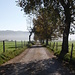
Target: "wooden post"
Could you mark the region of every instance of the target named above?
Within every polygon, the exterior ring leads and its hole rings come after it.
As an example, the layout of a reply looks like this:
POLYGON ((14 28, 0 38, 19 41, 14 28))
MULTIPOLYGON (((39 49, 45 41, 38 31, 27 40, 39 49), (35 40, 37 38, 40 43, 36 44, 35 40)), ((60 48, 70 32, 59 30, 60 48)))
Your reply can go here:
POLYGON ((73 49, 73 42, 72 44, 71 52, 70 61, 72 59, 73 49))
POLYGON ((54 41, 53 48, 54 50, 55 44, 55 43, 54 41))
POLYGON ((5 41, 3 41, 3 54, 5 51, 5 41))
POLYGON ((15 48, 17 48, 17 44, 15 39, 15 48))
POLYGON ((23 49, 23 42, 21 40, 21 46, 23 49))
POLYGON ((58 41, 56 44, 56 50, 58 50, 58 41))

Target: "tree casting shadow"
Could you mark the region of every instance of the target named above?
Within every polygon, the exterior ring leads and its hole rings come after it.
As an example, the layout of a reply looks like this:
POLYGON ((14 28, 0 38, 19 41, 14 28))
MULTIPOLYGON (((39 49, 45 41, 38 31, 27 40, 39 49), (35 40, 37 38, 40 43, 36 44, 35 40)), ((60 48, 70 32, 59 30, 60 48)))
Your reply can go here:
POLYGON ((58 74, 63 75, 75 75, 75 72, 70 72, 69 69, 65 68, 63 68, 59 62, 58 63, 57 59, 53 58, 54 59, 47 59, 36 61, 35 59, 35 62, 30 61, 32 62, 25 64, 27 63, 20 63, 22 62, 18 63, 8 64, 4 66, 0 66, 0 75, 60 75, 58 74))

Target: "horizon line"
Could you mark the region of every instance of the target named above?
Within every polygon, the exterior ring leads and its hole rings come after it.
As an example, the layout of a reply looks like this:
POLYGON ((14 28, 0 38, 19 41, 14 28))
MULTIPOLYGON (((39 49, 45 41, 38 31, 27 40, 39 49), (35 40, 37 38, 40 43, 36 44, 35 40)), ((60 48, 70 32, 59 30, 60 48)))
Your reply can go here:
POLYGON ((30 32, 28 31, 24 30, 26 31, 18 30, 0 30, 1 31, 19 31, 26 32, 30 32))

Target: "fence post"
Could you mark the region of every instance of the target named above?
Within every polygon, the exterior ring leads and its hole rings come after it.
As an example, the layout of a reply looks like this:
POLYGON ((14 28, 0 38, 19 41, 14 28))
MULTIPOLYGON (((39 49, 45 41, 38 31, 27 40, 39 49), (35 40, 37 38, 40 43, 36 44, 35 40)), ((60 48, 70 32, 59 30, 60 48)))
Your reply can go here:
POLYGON ((55 43, 54 41, 53 48, 54 50, 55 43))
POLYGON ((3 41, 3 54, 5 51, 5 41, 3 41))
POLYGON ((56 42, 56 50, 58 50, 58 42, 56 42))
POLYGON ((72 59, 73 49, 73 42, 72 44, 71 52, 70 61, 72 59))
POLYGON ((24 42, 24 47, 25 45, 25 40, 24 42))
POLYGON ((23 42, 21 40, 21 46, 23 49, 23 42))
POLYGON ((17 44, 15 39, 15 48, 17 48, 17 44))

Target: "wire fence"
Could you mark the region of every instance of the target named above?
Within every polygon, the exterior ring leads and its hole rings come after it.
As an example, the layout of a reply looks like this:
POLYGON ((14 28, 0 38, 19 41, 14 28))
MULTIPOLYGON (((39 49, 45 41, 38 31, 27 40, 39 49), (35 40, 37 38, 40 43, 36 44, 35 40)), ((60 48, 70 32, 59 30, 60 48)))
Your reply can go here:
MULTIPOLYGON (((49 47, 54 51, 59 52, 57 51, 61 52, 62 48, 62 42, 50 42, 49 47)), ((69 50, 70 59, 72 59, 74 57, 75 59, 75 42, 69 42, 68 48, 69 50)))
POLYGON ((0 41, 0 53, 3 53, 10 50, 15 50, 16 49, 25 47, 27 43, 26 41, 0 41))

